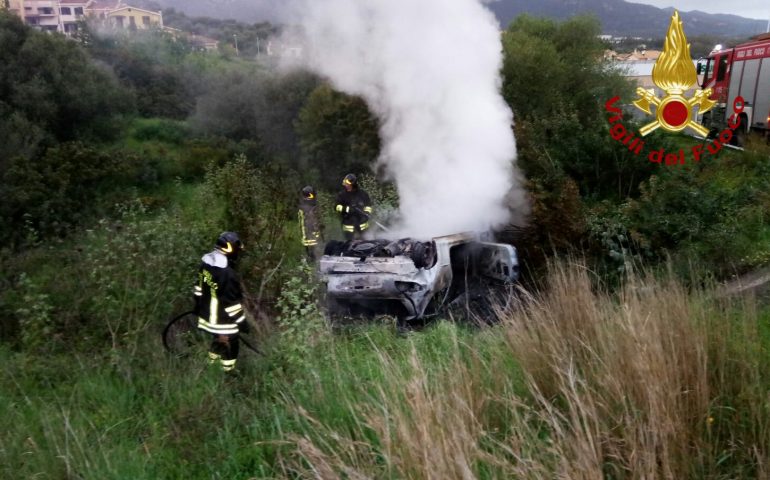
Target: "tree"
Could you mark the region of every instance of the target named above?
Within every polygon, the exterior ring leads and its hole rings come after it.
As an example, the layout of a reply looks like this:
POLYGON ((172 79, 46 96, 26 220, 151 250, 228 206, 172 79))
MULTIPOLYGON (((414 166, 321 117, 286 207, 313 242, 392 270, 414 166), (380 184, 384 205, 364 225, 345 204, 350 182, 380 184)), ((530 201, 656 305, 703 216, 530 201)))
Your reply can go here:
POLYGON ((621 198, 638 192, 638 184, 654 171, 654 165, 638 158, 611 138, 604 103, 616 95, 630 99, 631 86, 621 75, 602 60, 604 45, 598 38, 601 26, 593 17, 575 17, 562 23, 521 15, 513 22, 504 34, 503 94, 515 113, 519 162, 528 177, 555 186, 561 184, 565 176, 571 177, 578 185, 582 194, 601 198, 606 197, 621 198))
POLYGON ((29 228, 43 235, 63 233, 89 210, 103 179, 119 180, 125 176, 116 174, 120 167, 114 164, 118 156, 105 153, 95 147, 86 147, 78 141, 101 142, 111 139, 116 134, 120 116, 133 110, 133 97, 123 92, 110 74, 93 63, 78 44, 59 35, 50 35, 38 32, 22 24, 19 18, 0 10, 0 146, 0 231, 3 245, 16 244, 29 228))
POLYGON ((96 148, 79 142, 67 142, 51 148, 32 162, 20 156, 12 157, 0 177, 0 195, 3 199, 0 209, 0 231, 2 231, 3 245, 17 245, 30 230, 40 237, 63 234, 94 212, 116 188, 131 182, 138 159, 96 148))
MULTIPOLYGON (((22 145, 22 152, 32 155, 39 152, 40 148, 46 145, 45 140, 68 141, 81 137, 104 137, 114 132, 114 117, 129 112, 133 109, 133 99, 121 91, 108 73, 93 64, 79 45, 60 36, 41 33, 23 25, 19 19, 5 12, 0 12, 0 42, 4 46, 0 51, 0 111, 4 112, 2 124, 4 133, 12 142, 0 142, 0 151, 11 143, 15 146, 22 145), (38 145, 28 142, 33 135, 41 140, 38 145), (20 129, 31 129, 32 135, 20 129), (21 142, 20 137, 28 139, 21 142)), ((6 155, 19 153, 5 151, 6 155)))
POLYGON ((237 140, 257 140, 271 156, 283 158, 288 163, 295 165, 300 152, 298 139, 294 127, 294 123, 308 96, 318 83, 318 78, 308 72, 298 71, 283 75, 279 75, 245 67, 243 67, 221 74, 212 74, 209 78, 210 91, 199 98, 195 114, 192 118, 192 123, 199 132, 224 136, 237 140))
POLYGON ((340 176, 349 171, 367 171, 380 154, 380 140, 378 132, 378 122, 362 99, 335 91, 329 86, 325 84, 319 86, 311 93, 297 119, 296 126, 302 149, 302 169, 314 171, 324 186, 337 188, 340 176))
POLYGON ((194 95, 184 74, 183 62, 192 52, 192 46, 182 38, 177 38, 161 30, 151 29, 127 33, 119 32, 109 36, 96 35, 88 30, 82 32, 81 36, 88 39, 87 48, 93 57, 109 65, 119 80, 133 92, 138 112, 145 117, 162 117, 178 119, 185 119, 194 110, 194 95))

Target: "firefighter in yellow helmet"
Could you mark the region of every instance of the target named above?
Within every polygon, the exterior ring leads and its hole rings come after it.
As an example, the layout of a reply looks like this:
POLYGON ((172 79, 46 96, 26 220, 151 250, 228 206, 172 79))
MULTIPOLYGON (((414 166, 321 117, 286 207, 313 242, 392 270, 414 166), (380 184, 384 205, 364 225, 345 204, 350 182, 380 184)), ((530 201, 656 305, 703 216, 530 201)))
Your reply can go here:
POLYGON ((342 229, 346 240, 351 240, 355 238, 360 238, 363 232, 369 228, 369 218, 372 213, 371 201, 369 195, 363 190, 358 187, 357 179, 355 175, 351 173, 345 176, 342 182, 343 190, 337 196, 335 209, 341 216, 342 229))
POLYGON ((302 238, 302 243, 305 248, 309 260, 315 261, 318 255, 318 250, 322 241, 322 226, 320 222, 316 194, 314 187, 307 185, 301 191, 298 213, 299 224, 302 238))
POLYGON ((235 367, 239 350, 239 332, 249 332, 242 303, 243 299, 239 276, 234 269, 235 262, 244 247, 236 232, 223 232, 217 240, 213 251, 203 256, 200 264, 197 283, 194 287, 195 309, 198 319, 198 328, 212 334, 213 338, 208 354, 210 363, 219 363, 224 371, 232 371, 235 367))

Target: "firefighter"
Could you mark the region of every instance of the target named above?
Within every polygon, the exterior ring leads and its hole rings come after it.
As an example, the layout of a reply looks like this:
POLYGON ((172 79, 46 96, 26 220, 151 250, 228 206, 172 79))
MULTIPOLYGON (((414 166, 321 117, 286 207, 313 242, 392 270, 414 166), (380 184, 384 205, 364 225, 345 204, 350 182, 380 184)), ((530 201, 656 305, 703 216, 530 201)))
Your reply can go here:
POLYGON ((346 240, 351 240, 355 238, 361 238, 362 233, 369 228, 369 218, 372 212, 372 208, 369 195, 363 190, 358 187, 356 176, 352 173, 347 175, 343 178, 342 185, 344 189, 337 196, 335 209, 341 216, 341 221, 343 234, 346 240))
POLYGON ((237 259, 244 247, 237 234, 233 232, 223 232, 216 241, 214 250, 203 256, 199 269, 197 283, 194 288, 198 328, 212 334, 213 338, 208 353, 209 363, 214 364, 218 363, 226 373, 235 369, 239 348, 239 332, 248 332, 248 325, 246 321, 242 301, 243 297, 239 277, 234 268, 237 259))
POLYGON ((299 203, 298 214, 299 224, 302 237, 302 243, 306 250, 309 261, 316 261, 319 245, 322 240, 322 226, 319 220, 316 192, 313 187, 308 185, 302 189, 299 203))

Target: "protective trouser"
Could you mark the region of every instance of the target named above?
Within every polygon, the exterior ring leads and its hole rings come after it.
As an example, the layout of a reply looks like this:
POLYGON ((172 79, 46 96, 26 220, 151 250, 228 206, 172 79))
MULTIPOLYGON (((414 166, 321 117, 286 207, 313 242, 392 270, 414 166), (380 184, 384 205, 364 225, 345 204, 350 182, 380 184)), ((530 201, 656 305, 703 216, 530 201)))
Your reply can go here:
POLYGON ((233 370, 236 364, 239 351, 239 336, 237 335, 227 335, 228 342, 223 342, 219 340, 219 336, 215 335, 210 346, 208 356, 209 364, 214 364, 219 363, 221 366, 223 371, 228 372, 233 370))
POLYGON ((362 233, 369 228, 369 222, 359 224, 355 225, 348 225, 343 223, 342 228, 343 234, 345 239, 349 241, 355 239, 360 238, 362 233))

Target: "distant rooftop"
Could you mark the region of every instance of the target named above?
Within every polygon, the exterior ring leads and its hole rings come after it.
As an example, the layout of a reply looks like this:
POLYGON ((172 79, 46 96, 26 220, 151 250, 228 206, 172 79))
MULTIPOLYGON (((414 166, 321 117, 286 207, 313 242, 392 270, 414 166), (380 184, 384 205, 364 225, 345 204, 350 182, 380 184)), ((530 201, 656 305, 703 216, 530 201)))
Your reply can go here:
POLYGON ((121 4, 121 0, 96 0, 91 3, 89 8, 92 10, 113 10, 118 8, 121 4))

